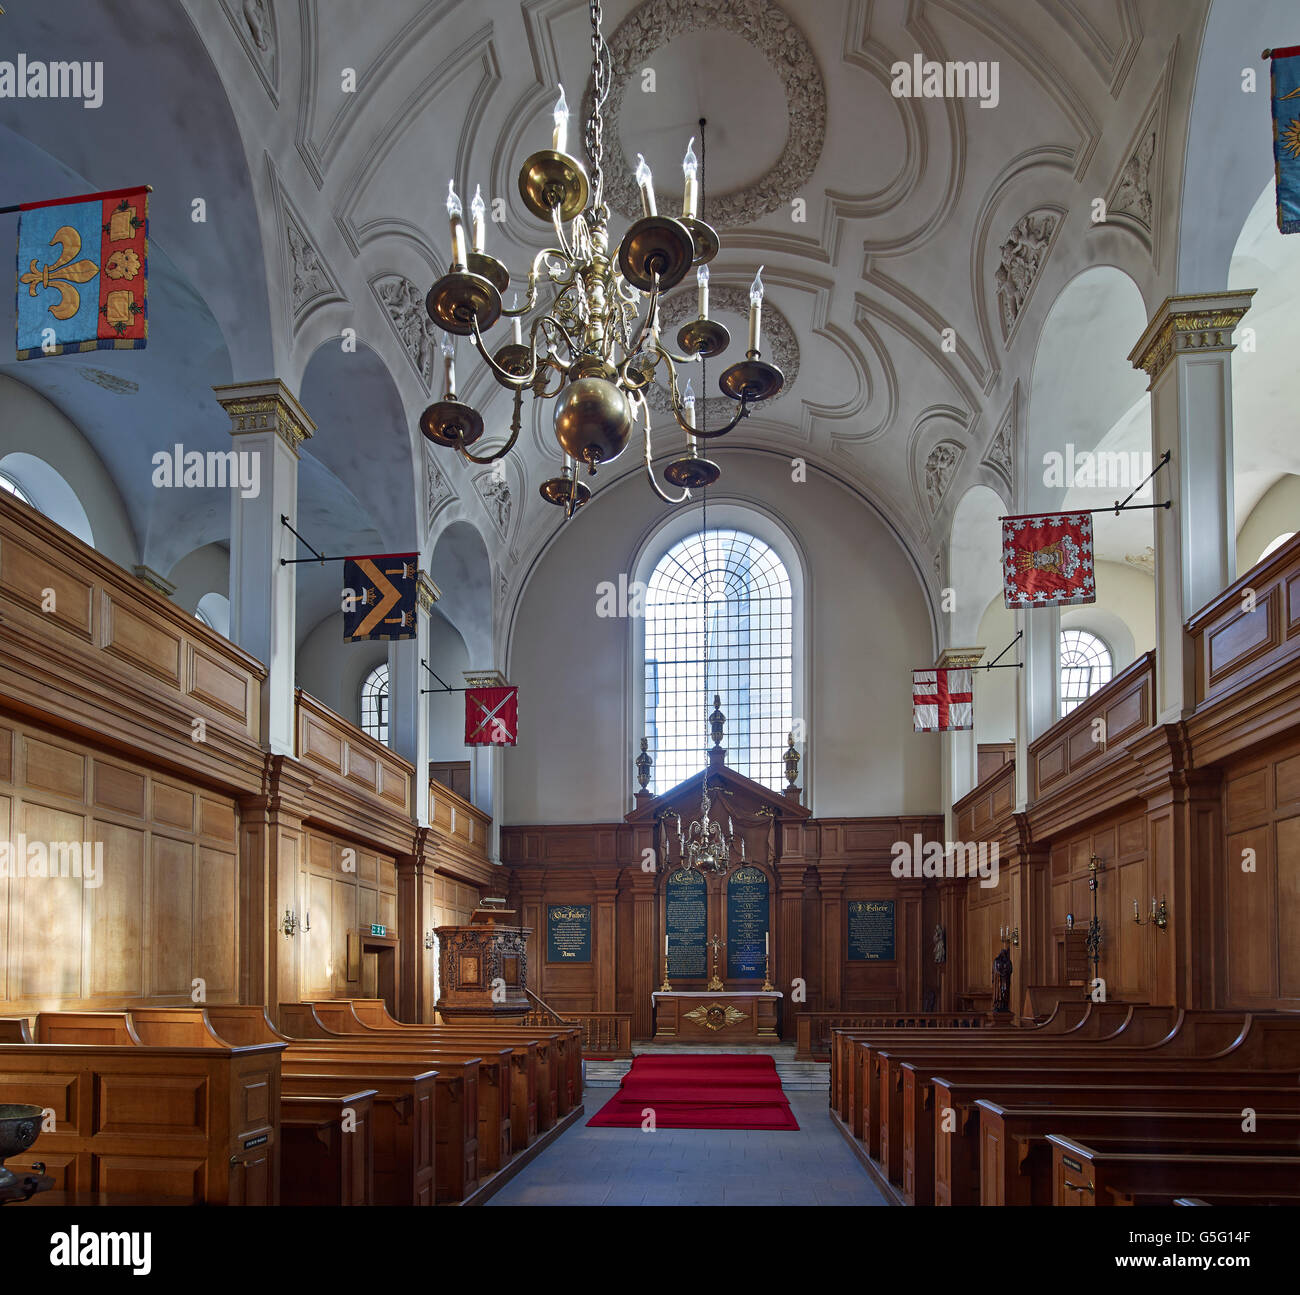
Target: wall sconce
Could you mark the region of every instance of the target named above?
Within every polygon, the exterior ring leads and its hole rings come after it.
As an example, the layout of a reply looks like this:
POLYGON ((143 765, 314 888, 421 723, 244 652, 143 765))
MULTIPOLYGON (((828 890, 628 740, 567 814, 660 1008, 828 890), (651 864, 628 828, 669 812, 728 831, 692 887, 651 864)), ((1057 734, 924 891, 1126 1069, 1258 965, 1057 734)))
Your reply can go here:
POLYGON ((436 936, 434 931, 431 927, 426 933, 424 940, 424 946, 426 950, 433 950, 436 946, 436 936))
POLYGON ((1165 897, 1161 896, 1159 904, 1153 895, 1151 902, 1150 916, 1144 921, 1139 914, 1138 902, 1134 900, 1134 912, 1133 921, 1138 926, 1153 925, 1162 930, 1166 929, 1168 924, 1168 912, 1165 897))
POLYGON ((298 928, 298 924, 296 914, 290 909, 286 909, 284 917, 279 927, 287 939, 294 936, 298 928))
POLYGON ((1019 932, 1018 928, 1002 927, 1000 933, 1001 942, 1005 945, 1009 945, 1013 947, 1019 947, 1019 932))

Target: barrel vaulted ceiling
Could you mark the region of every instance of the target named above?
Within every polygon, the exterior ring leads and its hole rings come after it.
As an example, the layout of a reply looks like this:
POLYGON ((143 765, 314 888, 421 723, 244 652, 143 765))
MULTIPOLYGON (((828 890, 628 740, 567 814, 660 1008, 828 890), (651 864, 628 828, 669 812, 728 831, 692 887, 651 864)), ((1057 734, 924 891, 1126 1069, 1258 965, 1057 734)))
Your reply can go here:
MULTIPOLYGON (((1023 499, 1035 348, 1054 300, 1075 276, 1097 264, 1124 270, 1150 310, 1174 288, 1187 125, 1208 0, 702 0, 607 0, 604 21, 617 69, 604 138, 616 235, 632 213, 631 165, 642 151, 654 170, 662 210, 680 200, 680 157, 701 116, 708 118, 704 216, 719 227, 723 248, 712 269, 714 307, 742 344, 747 284, 763 263, 770 351, 791 378, 783 393, 715 447, 723 470, 732 444, 770 451, 775 482, 789 482, 791 457, 841 478, 886 516, 932 590, 943 582, 944 548, 961 494, 982 483, 1012 506, 1023 499), (891 95, 891 65, 914 56, 997 65, 997 102, 891 95), (1107 203, 1107 223, 1092 222, 1095 199, 1107 203)), ((195 338, 213 372, 150 378, 151 402, 125 421, 77 403, 75 415, 110 464, 128 441, 167 443, 177 420, 218 447, 228 426, 204 387, 274 373, 307 399, 317 393, 313 518, 338 517, 342 543, 370 529, 382 543, 432 549, 447 526, 468 521, 486 540, 495 602, 515 597, 533 557, 561 521, 535 490, 558 463, 549 403, 537 406, 505 470, 507 499, 485 471, 424 448, 414 420, 441 388, 435 336, 421 303, 447 259, 446 182, 500 203, 487 246, 521 277, 546 232, 521 204, 515 179, 525 155, 546 145, 557 80, 577 111, 589 74, 588 4, 564 0, 191 0, 8 4, 7 31, 34 48, 90 20, 107 70, 105 115, 113 110, 115 63, 146 92, 102 142, 106 118, 72 107, 34 132, 12 102, 1 106, 0 124, 45 150, 50 181, 58 167, 107 188, 129 177, 155 184, 153 239, 176 272, 175 338, 195 338), (190 198, 208 196, 208 226, 189 221, 190 198), (348 327, 363 343, 353 355, 339 345, 348 327)), ((460 345, 461 395, 486 412, 489 444, 506 435, 510 401, 460 345)), ((142 538, 169 534, 169 520, 123 486, 142 538)), ((656 454, 681 453, 661 408, 656 420, 656 454)), ((634 446, 594 484, 642 469, 634 446)), ((667 322, 693 309, 693 285, 667 299, 667 322)), ((1107 317, 1084 314, 1075 346, 1091 345, 1107 317)), ((1132 382, 1118 387, 1108 428, 1133 405, 1132 382)), ((1123 354, 1137 337, 1108 339, 1123 354)), ((62 379, 76 397, 94 389, 62 379)))

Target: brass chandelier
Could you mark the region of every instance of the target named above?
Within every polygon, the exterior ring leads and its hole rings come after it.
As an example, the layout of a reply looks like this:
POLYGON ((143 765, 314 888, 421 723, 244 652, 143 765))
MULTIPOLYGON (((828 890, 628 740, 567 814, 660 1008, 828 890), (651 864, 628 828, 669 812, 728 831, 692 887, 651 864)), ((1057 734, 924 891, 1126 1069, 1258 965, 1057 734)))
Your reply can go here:
POLYGON ((519 175, 519 192, 530 213, 551 224, 557 246, 543 248, 533 259, 522 304, 503 305, 511 274, 505 264, 485 252, 485 204, 477 191, 471 205, 472 224, 468 244, 461 201, 450 183, 447 202, 452 246, 450 270, 432 286, 425 303, 429 316, 444 332, 444 393, 419 418, 422 434, 476 464, 494 464, 512 451, 520 435, 523 394, 556 401, 553 428, 564 458, 561 475, 540 483, 540 495, 571 517, 592 495, 577 475, 581 463, 591 475, 624 452, 638 421, 643 421, 646 476, 664 502, 678 505, 718 479, 720 468, 703 454, 702 441, 726 435, 760 402, 778 395, 785 381, 779 368, 761 359, 761 267, 751 289, 747 356, 724 370, 719 389, 738 405, 734 416, 719 429, 697 425, 692 384, 679 391, 677 367, 720 354, 731 342, 726 326, 708 317, 708 264, 719 251, 718 235, 700 216, 700 164, 690 143, 684 161, 685 192, 681 217, 658 214, 650 169, 639 155, 637 174, 643 209, 611 257, 608 208, 603 201, 603 108, 610 89, 613 62, 603 35, 600 0, 590 3, 593 94, 583 139, 591 170, 566 151, 569 115, 562 87, 553 115, 552 147, 528 156, 519 175), (483 417, 456 395, 454 337, 468 337, 498 383, 515 393, 510 435, 497 451, 479 455, 469 449, 484 435, 483 417), (647 391, 663 365, 672 415, 686 437, 686 454, 665 467, 664 477, 682 493, 670 495, 654 477, 647 391), (700 313, 676 334, 681 354, 669 351, 660 340, 658 314, 660 295, 677 285, 696 267, 700 313), (512 340, 491 350, 484 336, 503 317, 512 321, 512 340), (548 301, 535 316, 544 287, 548 301))

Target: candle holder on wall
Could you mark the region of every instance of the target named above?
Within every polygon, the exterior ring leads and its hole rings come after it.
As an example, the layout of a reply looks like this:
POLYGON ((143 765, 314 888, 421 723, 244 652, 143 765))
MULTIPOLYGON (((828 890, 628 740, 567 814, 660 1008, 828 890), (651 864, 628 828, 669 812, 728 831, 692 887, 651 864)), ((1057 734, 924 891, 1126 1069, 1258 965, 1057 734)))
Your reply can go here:
POLYGON ((1145 920, 1140 916, 1137 899, 1133 901, 1134 907, 1134 913, 1133 920, 1135 925, 1142 926, 1150 925, 1162 930, 1167 929, 1168 921, 1168 914, 1167 903, 1163 895, 1157 904, 1156 898, 1152 896, 1149 916, 1145 920))

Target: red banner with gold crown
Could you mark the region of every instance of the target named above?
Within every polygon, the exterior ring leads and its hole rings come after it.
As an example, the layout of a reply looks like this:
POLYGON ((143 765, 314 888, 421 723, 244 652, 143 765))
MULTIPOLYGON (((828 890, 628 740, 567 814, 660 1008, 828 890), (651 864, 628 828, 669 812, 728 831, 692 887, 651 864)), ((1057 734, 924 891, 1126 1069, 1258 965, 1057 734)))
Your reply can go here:
POLYGON ((1013 516, 1002 518, 1002 544, 1005 606, 1012 609, 1096 602, 1092 517, 1088 512, 1013 516))

